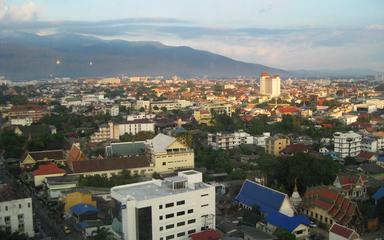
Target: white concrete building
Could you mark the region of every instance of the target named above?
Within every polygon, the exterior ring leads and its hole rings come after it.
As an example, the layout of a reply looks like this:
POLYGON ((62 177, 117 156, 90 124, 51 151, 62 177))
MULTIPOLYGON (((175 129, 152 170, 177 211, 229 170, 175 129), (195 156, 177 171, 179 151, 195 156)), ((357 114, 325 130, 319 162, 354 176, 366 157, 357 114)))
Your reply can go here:
POLYGON ((26 234, 29 237, 33 237, 34 235, 32 202, 31 198, 18 197, 7 185, 0 186, 0 230, 12 232, 17 232, 26 234))
POLYGON ((273 97, 277 97, 280 96, 280 88, 281 80, 279 76, 277 75, 271 76, 267 73, 265 72, 261 74, 260 81, 260 94, 262 95, 266 95, 273 98, 273 97))
POLYGON ((359 154, 361 150, 361 146, 362 136, 352 131, 348 131, 350 132, 343 133, 339 132, 335 132, 333 136, 334 138, 334 151, 338 156, 340 160, 341 160, 348 156, 354 157, 358 155, 359 154))
POLYGON ((127 116, 127 121, 132 121, 142 119, 154 119, 156 115, 155 114, 147 113, 141 113, 137 114, 132 114, 127 116))
POLYGON ((232 149, 242 144, 253 144, 254 142, 254 137, 249 134, 245 132, 240 130, 240 131, 232 133, 224 133, 208 134, 208 145, 212 147, 214 150, 223 149, 232 149))
POLYGON ((103 142, 109 140, 118 140, 121 135, 128 134, 135 135, 140 132, 146 131, 153 132, 155 131, 155 126, 153 121, 148 119, 138 119, 136 120, 128 121, 124 123, 117 124, 110 122, 107 124, 100 125, 98 131, 90 136, 90 142, 93 143, 103 142))
POLYGON ((343 115, 341 118, 341 120, 345 123, 343 124, 349 125, 357 121, 358 117, 357 115, 343 115))
POLYGON ((26 117, 24 118, 13 118, 10 120, 10 124, 13 126, 28 126, 32 125, 33 121, 31 117, 26 117))
POLYGON ((254 144, 261 147, 265 148, 266 144, 266 139, 270 137, 270 132, 264 132, 262 135, 254 136, 254 144))
POLYGON ((188 235, 207 229, 215 229, 215 187, 202 182, 202 173, 193 170, 178 172, 178 176, 166 178, 163 180, 154 179, 150 181, 143 182, 115 187, 111 189, 111 195, 115 202, 115 207, 113 211, 114 216, 112 226, 113 232, 125 240, 148 239, 157 239, 161 240, 176 239, 188 239, 188 235))

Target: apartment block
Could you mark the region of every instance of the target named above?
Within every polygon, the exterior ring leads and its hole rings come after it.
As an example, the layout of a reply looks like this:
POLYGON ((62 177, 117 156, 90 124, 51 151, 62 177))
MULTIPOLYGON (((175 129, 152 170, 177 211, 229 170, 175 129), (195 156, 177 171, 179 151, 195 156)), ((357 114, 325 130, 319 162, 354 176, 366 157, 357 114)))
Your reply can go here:
POLYGON ((352 131, 350 131, 345 133, 339 132, 335 132, 333 136, 334 138, 334 150, 340 160, 341 160, 348 156, 353 157, 357 156, 360 153, 361 149, 362 136, 352 131))

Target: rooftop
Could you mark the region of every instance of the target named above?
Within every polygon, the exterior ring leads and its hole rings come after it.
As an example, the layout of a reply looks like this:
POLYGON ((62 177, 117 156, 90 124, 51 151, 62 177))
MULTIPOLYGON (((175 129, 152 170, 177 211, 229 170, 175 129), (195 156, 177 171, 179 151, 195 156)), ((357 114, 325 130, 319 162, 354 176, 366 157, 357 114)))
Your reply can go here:
POLYGON ((172 182, 180 182, 184 181, 185 183, 189 179, 179 176, 174 176, 176 177, 165 178, 164 181, 155 179, 149 181, 133 184, 131 184, 115 187, 110 190, 114 192, 123 197, 129 196, 135 200, 139 201, 157 198, 188 192, 192 192, 193 191, 210 187, 211 186, 202 182, 197 183, 193 184, 194 188, 190 185, 179 188, 170 188, 167 183, 172 182))

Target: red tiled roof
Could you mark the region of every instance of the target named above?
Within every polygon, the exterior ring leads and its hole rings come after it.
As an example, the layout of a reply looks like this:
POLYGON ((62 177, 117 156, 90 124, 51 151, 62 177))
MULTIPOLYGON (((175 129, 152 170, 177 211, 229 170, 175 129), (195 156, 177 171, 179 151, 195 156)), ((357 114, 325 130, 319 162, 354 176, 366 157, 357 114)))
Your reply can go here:
POLYGON ((33 176, 50 175, 54 174, 58 174, 62 173, 64 174, 66 173, 65 170, 62 169, 56 166, 55 164, 50 163, 48 164, 41 165, 34 171, 33 172, 33 176))
POLYGON ((357 158, 365 160, 370 160, 374 155, 374 153, 363 151, 361 152, 357 155, 357 158))
POLYGON ((305 152, 309 150, 309 146, 308 146, 304 144, 290 144, 292 145, 288 145, 284 150, 283 148, 282 152, 288 154, 292 154, 301 152, 305 152))
POLYGON ((334 223, 331 227, 329 231, 330 232, 331 232, 338 235, 348 239, 352 234, 353 232, 353 230, 351 229, 336 223, 334 223))
POLYGON ((282 114, 294 113, 299 112, 299 108, 293 107, 285 107, 281 108, 278 108, 277 111, 282 114))
POLYGON ((137 156, 124 157, 105 159, 98 160, 94 160, 72 161, 72 169, 74 173, 99 172, 98 171, 121 170, 135 168, 140 168, 149 167, 150 165, 149 161, 145 155, 137 156))
POLYGON ((205 231, 204 231, 192 234, 191 236, 190 234, 191 240, 217 240, 221 238, 220 233, 214 230, 207 230, 205 231))

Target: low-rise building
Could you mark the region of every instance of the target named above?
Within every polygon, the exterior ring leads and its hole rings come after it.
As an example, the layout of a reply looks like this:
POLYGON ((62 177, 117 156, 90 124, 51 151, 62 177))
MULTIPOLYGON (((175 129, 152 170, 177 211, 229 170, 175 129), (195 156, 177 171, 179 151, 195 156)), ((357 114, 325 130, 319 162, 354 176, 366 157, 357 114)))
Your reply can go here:
POLYGON ((345 226, 335 223, 330 227, 329 232, 329 240, 361 240, 360 235, 354 230, 345 226))
POLYGON ((229 133, 224 133, 208 134, 208 146, 211 146, 214 150, 223 149, 232 149, 241 145, 242 144, 253 144, 254 142, 254 137, 249 134, 243 131, 237 131, 239 132, 229 133))
POLYGON ((348 131, 350 132, 343 133, 339 132, 335 132, 333 135, 334 139, 334 151, 338 156, 340 160, 342 160, 346 157, 354 157, 358 155, 360 153, 361 149, 361 144, 362 136, 352 131, 348 131))
POLYGON ((115 203, 115 207, 112 212, 114 216, 112 226, 113 231, 124 240, 149 239, 156 237, 156 239, 186 239, 192 234, 208 229, 215 229, 215 187, 202 182, 202 173, 191 170, 179 172, 178 176, 166 178, 163 180, 154 179, 149 181, 115 187, 111 189, 111 195, 115 203))
POLYGON ((29 152, 29 151, 25 152, 24 154, 21 158, 20 164, 20 168, 24 170, 29 170, 33 168, 37 163, 46 163, 50 162, 57 163, 64 163, 65 159, 65 155, 63 150, 47 150, 43 151, 33 151, 29 152))
POLYGON ((34 186, 37 187, 42 186, 44 182, 46 177, 64 176, 66 173, 66 171, 65 170, 58 167, 55 164, 51 163, 46 163, 48 164, 41 165, 35 170, 32 173, 33 178, 34 182, 34 186))
POLYGON ((24 234, 31 238, 34 237, 33 211, 32 200, 30 197, 20 196, 15 192, 7 185, 0 185, 0 230, 8 232, 17 232, 21 234, 24 234))
POLYGON ((280 152, 287 147, 290 143, 291 142, 289 138, 285 136, 281 135, 276 135, 266 139, 266 145, 265 149, 266 153, 276 156, 280 156, 280 152))
POLYGON ((368 181, 365 176, 361 175, 342 174, 338 174, 340 175, 337 175, 333 185, 345 196, 352 199, 365 199, 367 196, 367 183, 368 181))
POLYGON ((327 186, 318 186, 316 187, 308 188, 305 193, 303 199, 303 210, 306 215, 320 222, 330 226, 334 223, 338 223, 346 226, 361 230, 363 227, 363 222, 361 214, 356 203, 350 199, 345 196, 337 190, 327 186))

